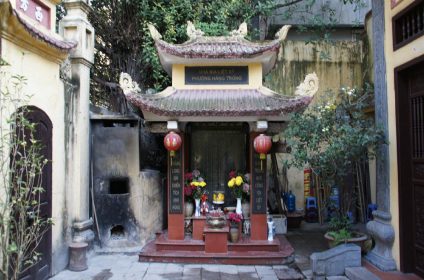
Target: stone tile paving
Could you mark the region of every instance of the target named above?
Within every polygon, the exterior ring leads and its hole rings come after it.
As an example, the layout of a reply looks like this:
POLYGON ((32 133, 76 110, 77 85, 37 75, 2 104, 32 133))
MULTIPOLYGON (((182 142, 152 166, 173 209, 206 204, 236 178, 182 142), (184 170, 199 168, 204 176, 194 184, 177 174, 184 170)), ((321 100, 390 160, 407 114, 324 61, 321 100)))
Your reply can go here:
MULTIPOLYGON (((148 280, 211 280, 252 280, 257 279, 270 280, 287 279, 287 273, 295 273, 292 275, 299 275, 296 270, 285 265, 266 266, 262 265, 258 266, 234 265, 191 264, 157 263, 139 263, 137 255, 118 253, 120 254, 98 255, 94 255, 88 258, 88 269, 81 272, 72 272, 68 270, 64 270, 53 277, 52 280, 135 280, 139 280, 143 279, 148 280), (284 277, 277 277, 283 275, 284 277)), ((300 278, 291 278, 295 280, 300 278)))

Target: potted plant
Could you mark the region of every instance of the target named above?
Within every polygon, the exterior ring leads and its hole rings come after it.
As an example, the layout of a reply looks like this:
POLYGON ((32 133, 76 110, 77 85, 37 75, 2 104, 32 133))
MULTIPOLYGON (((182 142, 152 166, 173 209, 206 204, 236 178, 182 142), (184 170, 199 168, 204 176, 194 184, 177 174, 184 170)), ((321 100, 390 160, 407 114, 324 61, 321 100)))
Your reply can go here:
MULTIPOLYGON (((304 112, 294 114, 284 134, 287 140, 288 145, 292 148, 291 159, 284 162, 288 167, 293 166, 303 169, 305 166, 309 166, 314 174, 318 177, 322 184, 329 186, 338 185, 341 189, 341 199, 339 207, 341 218, 345 217, 350 208, 353 198, 351 185, 345 183, 347 174, 355 174, 358 170, 359 163, 374 156, 378 146, 385 143, 384 131, 376 126, 373 118, 365 114, 365 109, 371 106, 373 99, 373 88, 368 84, 362 89, 343 88, 335 94, 330 92, 304 112)), ((341 230, 340 235, 347 233, 341 230)))
POLYGON ((235 243, 238 242, 240 235, 240 222, 241 222, 243 218, 242 215, 235 213, 229 213, 228 216, 228 220, 230 223, 230 234, 231 242, 235 243))
POLYGON ((356 231, 352 231, 351 222, 347 215, 343 215, 339 213, 338 215, 332 218, 329 223, 329 230, 324 236, 328 243, 329 248, 336 246, 343 243, 353 243, 361 247, 362 251, 366 250, 365 249, 365 243, 368 237, 365 233, 358 232, 356 231))

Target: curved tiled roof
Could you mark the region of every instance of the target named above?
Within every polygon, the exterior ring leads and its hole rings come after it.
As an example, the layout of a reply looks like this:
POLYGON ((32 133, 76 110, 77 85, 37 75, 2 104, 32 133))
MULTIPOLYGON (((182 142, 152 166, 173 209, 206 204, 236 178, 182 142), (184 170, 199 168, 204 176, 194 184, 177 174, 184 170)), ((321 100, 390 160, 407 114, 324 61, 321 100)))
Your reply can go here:
POLYGON ((44 33, 25 21, 16 11, 17 10, 13 10, 13 14, 15 15, 18 20, 24 27, 32 36, 45 42, 54 47, 62 50, 65 51, 73 49, 77 44, 76 42, 72 42, 68 41, 60 40, 49 35, 44 33))
POLYGON ((160 116, 253 116, 274 116, 294 112, 305 108, 311 101, 313 97, 305 96, 288 97, 279 95, 266 88, 252 89, 177 89, 170 87, 158 94, 149 95, 147 94, 130 94, 126 96, 128 100, 143 111, 147 111, 160 116))
POLYGON ((210 37, 202 36, 201 37, 188 41, 182 44, 171 44, 161 40, 156 40, 156 46, 159 52, 164 52, 178 57, 187 58, 207 58, 212 59, 235 58, 250 58, 268 51, 278 52, 280 45, 280 40, 277 39, 272 41, 257 43, 251 42, 241 37, 233 36, 210 37))

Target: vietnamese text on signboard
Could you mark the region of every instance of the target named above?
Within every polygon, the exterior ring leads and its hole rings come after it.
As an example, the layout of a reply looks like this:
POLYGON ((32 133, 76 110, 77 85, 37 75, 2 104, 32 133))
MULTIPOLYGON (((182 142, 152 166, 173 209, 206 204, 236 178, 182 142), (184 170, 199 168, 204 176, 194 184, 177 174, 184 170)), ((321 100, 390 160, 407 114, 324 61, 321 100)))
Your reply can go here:
POLYGON ((261 162, 260 157, 258 153, 254 153, 253 156, 252 184, 252 214, 266 214, 266 174, 265 172, 266 168, 266 160, 263 160, 261 167, 261 162))
POLYGON ((170 175, 169 179, 170 183, 169 192, 169 213, 174 214, 182 214, 183 212, 182 198, 183 192, 182 194, 183 187, 182 185, 181 152, 177 150, 175 155, 172 159, 172 163, 170 166, 170 175))
POLYGON ((224 84, 222 85, 235 84, 233 85, 242 84, 248 84, 249 80, 248 73, 248 66, 207 66, 203 67, 185 67, 185 85, 217 85, 224 84))

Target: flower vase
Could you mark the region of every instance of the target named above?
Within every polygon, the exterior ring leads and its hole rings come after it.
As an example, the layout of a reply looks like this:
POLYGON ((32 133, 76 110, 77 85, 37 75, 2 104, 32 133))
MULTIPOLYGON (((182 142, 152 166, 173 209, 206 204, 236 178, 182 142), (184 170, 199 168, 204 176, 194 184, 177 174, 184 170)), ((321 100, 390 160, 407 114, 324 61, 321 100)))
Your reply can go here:
POLYGON ((185 217, 191 217, 193 214, 194 210, 193 203, 189 201, 187 201, 186 200, 185 205, 184 211, 185 217))
POLYGON ((243 201, 241 208, 242 206, 242 214, 244 219, 248 219, 250 216, 250 202, 248 201, 244 202, 243 201))
POLYGON ((236 211, 237 214, 242 214, 241 198, 237 198, 237 202, 236 211))
POLYGON ((197 217, 201 216, 200 209, 200 199, 195 199, 195 217, 197 217))
POLYGON ((239 231, 238 224, 234 225, 231 225, 230 230, 230 234, 231 242, 234 243, 238 242, 239 238, 239 231))

